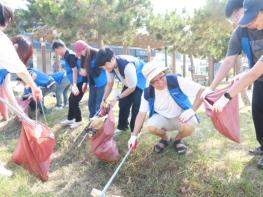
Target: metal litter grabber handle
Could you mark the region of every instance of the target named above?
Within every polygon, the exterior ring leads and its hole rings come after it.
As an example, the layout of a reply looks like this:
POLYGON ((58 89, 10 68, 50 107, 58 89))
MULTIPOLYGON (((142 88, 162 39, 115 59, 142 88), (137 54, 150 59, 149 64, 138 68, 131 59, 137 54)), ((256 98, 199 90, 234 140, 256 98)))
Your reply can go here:
POLYGON ((35 127, 35 125, 34 121, 27 116, 24 112, 22 112, 14 106, 7 101, 1 97, 0 98, 0 102, 4 103, 5 104, 18 116, 24 120, 29 124, 34 127, 35 127))
MULTIPOLYGON (((114 179, 117 175, 119 171, 128 157, 132 151, 132 148, 129 148, 128 152, 126 154, 114 172, 111 177, 108 181, 104 187, 102 191, 94 188, 92 189, 91 194, 94 197, 106 197, 106 193, 108 189, 112 183, 114 179)), ((142 133, 140 132, 137 138, 138 139, 139 139, 142 133)))
POLYGON ((40 100, 39 104, 40 102, 40 105, 43 115, 45 122, 46 125, 48 125, 45 112, 44 109, 42 102, 40 100))
MULTIPOLYGON (((82 139, 80 143, 79 143, 77 147, 79 148, 87 136, 88 134, 89 136, 89 133, 86 128, 90 127, 90 126, 92 122, 92 120, 91 120, 83 131, 80 132, 75 138, 73 142, 75 144, 79 137, 85 132, 85 134, 82 139)), ((99 109, 93 117, 98 116, 98 115, 101 111, 101 108, 100 111, 99 109)))

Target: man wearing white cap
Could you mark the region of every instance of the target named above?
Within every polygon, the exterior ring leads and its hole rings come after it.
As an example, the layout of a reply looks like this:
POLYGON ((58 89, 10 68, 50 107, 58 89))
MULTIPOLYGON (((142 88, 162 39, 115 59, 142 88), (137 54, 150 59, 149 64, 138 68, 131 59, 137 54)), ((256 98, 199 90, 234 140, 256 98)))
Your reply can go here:
POLYGON ((148 131, 162 139, 154 146, 154 150, 159 153, 163 151, 169 144, 171 140, 167 137, 167 131, 179 130, 175 140, 174 145, 178 154, 182 154, 186 153, 187 149, 186 145, 182 141, 183 138, 191 135, 194 130, 195 126, 198 121, 195 112, 202 103, 200 96, 204 89, 201 85, 189 80, 183 78, 178 75, 172 74, 165 74, 165 71, 169 68, 161 66, 155 62, 149 62, 144 67, 142 71, 143 74, 149 83, 149 87, 145 88, 141 99, 141 103, 139 112, 136 118, 134 130, 128 143, 128 147, 135 149, 137 144, 137 135, 144 122, 147 112, 149 112, 148 131), (190 101, 189 98, 194 98, 193 106, 190 101))

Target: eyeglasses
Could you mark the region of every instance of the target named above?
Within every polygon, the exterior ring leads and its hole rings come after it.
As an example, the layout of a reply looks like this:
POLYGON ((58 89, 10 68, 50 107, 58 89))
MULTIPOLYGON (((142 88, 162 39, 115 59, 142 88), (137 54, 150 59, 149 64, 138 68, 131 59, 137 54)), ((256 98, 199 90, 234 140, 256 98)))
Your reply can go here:
POLYGON ((165 76, 164 72, 163 74, 159 75, 160 76, 155 79, 150 81, 152 82, 149 83, 153 84, 161 80, 162 80, 165 76))

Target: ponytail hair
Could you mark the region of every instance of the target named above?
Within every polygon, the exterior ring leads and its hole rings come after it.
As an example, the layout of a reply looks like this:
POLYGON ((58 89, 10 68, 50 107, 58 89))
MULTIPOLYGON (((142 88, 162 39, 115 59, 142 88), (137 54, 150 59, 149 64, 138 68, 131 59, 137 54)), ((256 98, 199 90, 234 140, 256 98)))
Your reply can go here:
POLYGON ((94 48, 89 46, 86 51, 86 52, 85 56, 81 56, 81 67, 86 69, 86 71, 91 77, 95 77, 99 76, 101 72, 101 68, 98 68, 96 65, 95 68, 91 68, 90 65, 91 60, 95 58, 96 58, 96 57, 98 50, 99 49, 94 48))
POLYGON ((19 35, 18 36, 12 37, 11 40, 16 49, 18 55, 22 62, 26 65, 27 65, 28 60, 32 57, 33 53, 33 48, 31 43, 32 42, 23 36, 19 35))

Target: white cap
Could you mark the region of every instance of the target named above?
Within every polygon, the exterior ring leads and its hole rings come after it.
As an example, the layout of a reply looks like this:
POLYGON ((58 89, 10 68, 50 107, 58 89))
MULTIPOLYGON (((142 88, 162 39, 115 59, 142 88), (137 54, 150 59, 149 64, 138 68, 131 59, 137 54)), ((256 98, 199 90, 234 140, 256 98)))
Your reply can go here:
POLYGON ((162 72, 163 72, 169 69, 170 68, 161 65, 157 62, 156 61, 153 61, 146 63, 143 68, 142 71, 142 72, 147 81, 149 82, 159 74, 162 72))

